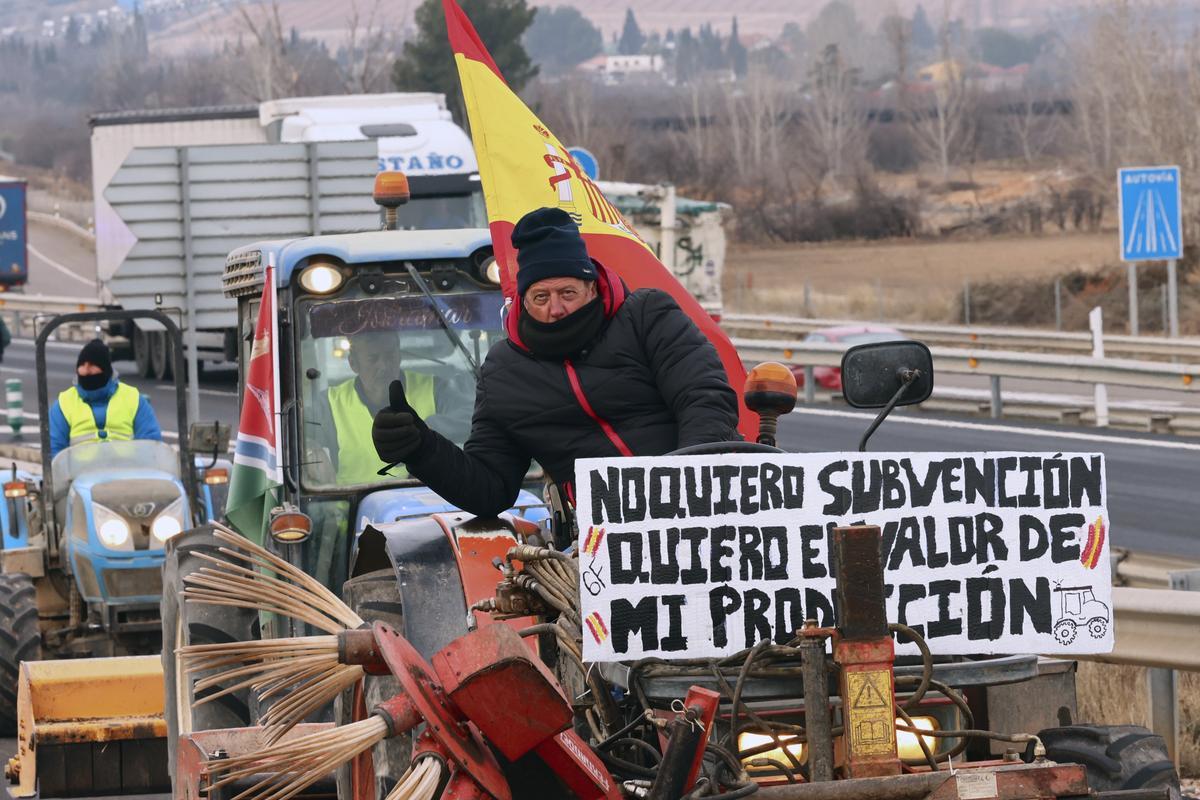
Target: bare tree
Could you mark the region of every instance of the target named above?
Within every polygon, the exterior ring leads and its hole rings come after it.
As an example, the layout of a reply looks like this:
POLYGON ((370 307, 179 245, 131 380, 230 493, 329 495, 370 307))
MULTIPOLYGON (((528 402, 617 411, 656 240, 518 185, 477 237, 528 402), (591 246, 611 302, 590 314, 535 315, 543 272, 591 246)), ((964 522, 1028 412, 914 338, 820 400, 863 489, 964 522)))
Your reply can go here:
MULTIPOLYGON (((1200 167, 1200 54, 1195 49, 1200 40, 1198 32, 1178 29, 1168 18, 1153 14, 1151 9, 1126 0, 1116 0, 1095 16, 1085 32, 1070 42, 1071 94, 1079 165, 1091 186, 1108 186, 1118 165, 1130 163, 1177 163, 1190 172, 1200 167)), ((1192 193, 1184 193, 1185 220, 1200 224, 1200 199, 1192 193)))
MULTIPOLYGON (((396 36, 390 34, 381 16, 384 0, 373 0, 368 11, 364 14, 360 0, 350 0, 347 19, 348 31, 346 40, 338 59, 343 86, 347 92, 368 93, 380 91, 388 87, 393 59, 397 46, 396 36)), ((400 18, 408 19, 409 3, 405 3, 400 18)))
POLYGON ((1004 105, 1004 123, 1006 131, 1016 145, 1026 165, 1031 165, 1043 155, 1058 130, 1057 115, 1053 99, 1047 99, 1026 81, 1020 90, 1014 93, 1004 105))
POLYGON ((821 177, 830 176, 837 180, 855 171, 865 157, 867 137, 868 109, 861 96, 858 70, 845 62, 837 44, 826 45, 821 58, 812 68, 807 89, 807 100, 799 118, 799 126, 810 146, 814 148, 821 177))
POLYGON ((279 0, 262 1, 249 4, 240 2, 237 6, 237 18, 241 30, 250 34, 254 44, 241 53, 247 69, 233 73, 233 77, 244 94, 257 101, 262 101, 302 94, 307 90, 326 90, 325 83, 334 83, 335 76, 311 76, 317 52, 312 42, 302 40, 294 29, 289 29, 283 21, 279 0))
POLYGON ((905 115, 915 140, 927 159, 936 164, 943 180, 948 182, 953 167, 968 159, 973 153, 978 102, 977 91, 971 80, 970 67, 966 60, 957 58, 951 43, 948 24, 943 24, 940 34, 940 60, 937 73, 931 76, 931 89, 927 92, 918 92, 906 86, 902 94, 905 115))

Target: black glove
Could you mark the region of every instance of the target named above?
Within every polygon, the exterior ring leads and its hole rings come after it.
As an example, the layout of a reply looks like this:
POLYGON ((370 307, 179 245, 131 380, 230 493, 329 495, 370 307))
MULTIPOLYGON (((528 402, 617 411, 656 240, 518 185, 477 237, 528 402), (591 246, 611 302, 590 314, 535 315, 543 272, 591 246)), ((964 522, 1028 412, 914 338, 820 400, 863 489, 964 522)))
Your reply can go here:
POLYGON ((381 460, 392 466, 406 461, 415 455, 422 447, 430 430, 407 402, 401 380, 395 380, 390 385, 390 406, 377 414, 374 419, 372 431, 372 439, 378 455, 381 460))

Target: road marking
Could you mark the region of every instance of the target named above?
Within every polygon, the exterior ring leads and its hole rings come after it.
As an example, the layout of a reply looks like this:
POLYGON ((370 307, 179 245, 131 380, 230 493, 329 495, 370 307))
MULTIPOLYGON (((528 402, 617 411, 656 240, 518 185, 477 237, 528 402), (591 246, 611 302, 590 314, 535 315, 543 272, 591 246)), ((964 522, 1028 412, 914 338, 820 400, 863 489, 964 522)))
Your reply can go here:
MULTIPOLYGON (((907 416, 893 416, 888 418, 888 424, 903 423, 920 426, 937 427, 1055 438, 1182 450, 1200 451, 1200 443, 1195 443, 1113 436, 1081 432, 1068 432, 1039 428, 998 425, 953 420, 922 418, 907 416)), ((865 420, 873 419, 873 415, 855 412, 831 409, 797 408, 791 413, 818 416, 851 418, 865 420)))
POLYGON ((96 283, 93 280, 87 279, 79 275, 60 263, 48 257, 27 241, 27 250, 49 266, 61 272, 75 280, 88 286, 94 288, 96 283))

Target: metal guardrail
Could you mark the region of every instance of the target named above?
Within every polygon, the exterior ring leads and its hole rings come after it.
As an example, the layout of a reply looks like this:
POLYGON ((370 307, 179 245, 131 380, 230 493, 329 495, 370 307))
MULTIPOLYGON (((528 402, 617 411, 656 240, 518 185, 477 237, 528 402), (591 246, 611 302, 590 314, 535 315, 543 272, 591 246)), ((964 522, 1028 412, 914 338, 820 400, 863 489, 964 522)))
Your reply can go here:
MULTIPOLYGON (((751 337, 767 336, 778 337, 798 336, 823 328, 847 326, 888 325, 932 346, 1008 349, 1067 354, 1091 354, 1092 342, 1090 333, 995 327, 936 325, 924 323, 876 323, 859 320, 824 319, 742 314, 724 314, 720 323, 732 336, 751 337)), ((1104 339, 1105 353, 1138 359, 1153 358, 1180 359, 1195 362, 1200 360, 1200 337, 1173 338, 1121 335, 1106 335, 1104 339)))
MULTIPOLYGON (((1170 589, 1172 585, 1171 574, 1200 568, 1200 563, 1189 559, 1138 552, 1127 548, 1113 547, 1111 551, 1111 562, 1112 578, 1114 586, 1137 588, 1170 589)), ((1200 637, 1200 626, 1196 634, 1200 637)))
MULTIPOLYGON (((100 301, 76 297, 28 294, 16 292, 0 293, 0 313, 14 338, 35 338, 42 323, 59 314, 98 310, 101 306, 100 301)), ((94 331, 86 331, 78 328, 62 329, 59 339, 80 340, 94 335, 94 331)))
POLYGON ((1168 589, 1153 589, 1113 587, 1114 624, 1114 650, 1110 653, 1076 657, 1087 660, 1193 671, 1200 671, 1200 592, 1176 591, 1168 589))
MULTIPOLYGON (((943 373, 1008 378, 1034 379, 1095 384, 1099 383, 1185 392, 1200 392, 1200 363, 1169 363, 1127 359, 1101 358, 967 348, 933 347, 935 370, 943 373)), ((775 360, 806 366, 839 366, 842 354, 849 345, 790 340, 734 338, 733 343, 745 361, 775 360)))
MULTIPOLYGON (((1200 435, 1200 406, 1195 407, 1151 401, 1109 401, 1109 426, 1165 434, 1200 435)), ((1093 426, 1097 423, 1093 399, 1081 396, 1057 395, 1037 396, 1026 391, 1002 395, 1002 416, 1072 425, 1093 426)), ((933 396, 920 406, 920 410, 1000 416, 993 407, 994 397, 986 390, 935 386, 933 396)))

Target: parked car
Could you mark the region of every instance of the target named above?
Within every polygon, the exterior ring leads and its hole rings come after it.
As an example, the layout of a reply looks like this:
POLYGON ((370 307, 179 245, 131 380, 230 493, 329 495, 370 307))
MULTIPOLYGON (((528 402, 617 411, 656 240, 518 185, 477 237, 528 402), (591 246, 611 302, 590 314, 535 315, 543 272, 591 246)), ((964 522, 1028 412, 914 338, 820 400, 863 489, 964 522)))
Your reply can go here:
MULTIPOLYGON (((805 338, 805 342, 823 342, 844 344, 848 346, 866 343, 898 340, 906 338, 899 330, 888 326, 878 325, 855 325, 826 328, 810 332, 805 338)), ((842 391, 841 369, 837 367, 818 366, 813 368, 813 376, 818 387, 836 391, 842 391)), ((803 387, 805 380, 804 366, 790 365, 799 387, 803 387)))

